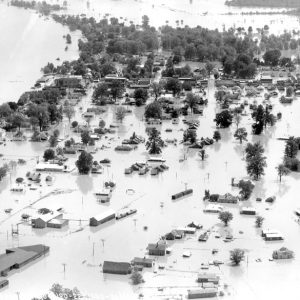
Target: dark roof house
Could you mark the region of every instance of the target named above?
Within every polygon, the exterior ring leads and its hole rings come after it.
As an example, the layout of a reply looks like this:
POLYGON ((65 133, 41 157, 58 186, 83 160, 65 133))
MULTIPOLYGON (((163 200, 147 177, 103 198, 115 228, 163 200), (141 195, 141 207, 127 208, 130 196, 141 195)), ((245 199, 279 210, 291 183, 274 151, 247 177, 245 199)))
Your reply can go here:
POLYGON ((120 262, 104 261, 103 266, 103 273, 114 274, 125 275, 130 274, 132 270, 131 265, 130 263, 124 262, 120 262))

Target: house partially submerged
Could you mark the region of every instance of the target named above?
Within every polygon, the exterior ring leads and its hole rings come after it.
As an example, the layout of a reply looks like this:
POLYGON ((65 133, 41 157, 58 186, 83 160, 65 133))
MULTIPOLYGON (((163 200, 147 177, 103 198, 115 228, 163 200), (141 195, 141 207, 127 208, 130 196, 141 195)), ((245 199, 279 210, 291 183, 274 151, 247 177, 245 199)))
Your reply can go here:
POLYGON ((167 244, 165 243, 159 242, 155 244, 148 244, 147 250, 148 250, 149 255, 162 256, 164 256, 166 254, 167 244))
POLYGON ((144 258, 146 257, 142 258, 136 257, 131 261, 133 262, 131 262, 133 266, 142 266, 148 268, 152 268, 154 260, 149 258, 144 258))
POLYGON ((272 259, 290 259, 294 258, 294 252, 284 247, 283 247, 278 250, 273 251, 272 257, 274 258, 272 259))
POLYGON ((0 275, 2 276, 6 276, 8 272, 14 269, 18 269, 33 261, 49 252, 49 247, 41 244, 37 244, 37 245, 28 246, 15 248, 7 249, 5 254, 0 255, 0 275))
POLYGON ((267 230, 262 230, 262 233, 261 234, 263 238, 267 241, 274 241, 283 240, 283 237, 279 231, 271 229, 272 230, 268 229, 265 229, 267 230))
POLYGON ((115 211, 111 210, 108 210, 105 212, 90 218, 90 220, 89 225, 92 226, 99 226, 99 225, 114 219, 116 218, 116 214, 115 211))
POLYGON ((199 273, 197 278, 197 282, 202 283, 206 283, 208 282, 216 284, 216 285, 219 284, 219 280, 220 280, 219 276, 218 276, 214 273, 199 273))
POLYGON ((47 227, 51 228, 55 228, 60 229, 65 226, 68 225, 69 221, 67 219, 63 219, 63 214, 58 212, 54 214, 49 213, 44 215, 39 215, 31 220, 32 227, 42 229, 47 227))
POLYGON ((225 203, 234 204, 238 203, 239 199, 240 198, 229 193, 224 194, 226 195, 220 195, 217 201, 219 203, 225 203))
POLYGON ((218 289, 216 288, 201 288, 203 289, 188 290, 188 299, 208 298, 216 297, 218 292, 218 289))
POLYGON ((132 270, 131 264, 126 262, 118 262, 108 261, 104 261, 103 266, 103 273, 113 274, 124 275, 130 274, 132 270))

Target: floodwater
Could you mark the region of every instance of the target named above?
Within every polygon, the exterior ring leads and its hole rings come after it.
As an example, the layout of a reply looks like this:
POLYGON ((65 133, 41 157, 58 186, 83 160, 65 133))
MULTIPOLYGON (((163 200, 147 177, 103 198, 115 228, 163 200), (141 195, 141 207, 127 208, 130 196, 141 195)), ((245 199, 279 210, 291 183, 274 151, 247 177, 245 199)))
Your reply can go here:
MULTIPOLYGON (((128 22, 132 21, 136 24, 141 23, 143 15, 148 15, 150 19, 150 25, 158 27, 167 23, 172 26, 183 26, 187 25, 192 27, 199 26, 211 29, 227 29, 234 26, 247 28, 251 25, 254 29, 261 28, 266 24, 271 26, 271 31, 275 33, 281 33, 286 29, 289 31, 299 29, 299 18, 293 16, 277 15, 239 15, 243 12, 259 12, 282 11, 285 9, 259 8, 247 8, 229 7, 224 4, 224 0, 133 0, 88 0, 73 0, 68 2, 67 11, 62 13, 77 14, 84 14, 95 17, 97 19, 102 18, 108 14, 108 19, 112 16, 122 19, 128 22), (282 26, 287 23, 289 26, 282 26)), ((53 1, 51 2, 63 4, 63 0, 53 1)))
POLYGON ((78 49, 77 42, 81 35, 79 31, 71 33, 72 39, 72 44, 68 45, 68 50, 65 52, 66 40, 62 37, 69 32, 68 28, 54 22, 51 18, 47 19, 31 11, 8 6, 4 3, 0 3, 0 64, 1 68, 0 79, 0 103, 11 101, 17 101, 21 94, 32 87, 36 81, 42 74, 40 70, 44 66, 49 62, 56 64, 61 63, 65 60, 72 60, 78 58, 78 49), (55 60, 59 57, 60 61, 55 60))
MULTIPOLYGON (((245 146, 234 140, 235 124, 228 129, 221 129, 222 141, 205 148, 209 158, 202 162, 195 149, 187 151, 182 145, 165 147, 162 153, 170 169, 157 176, 132 174, 124 176, 124 169, 135 162, 146 161, 147 153, 143 144, 130 153, 115 152, 113 148, 135 132, 145 137, 145 125, 142 119, 144 109, 132 107, 132 111, 120 125, 114 118, 115 106, 107 106, 107 112, 101 115, 107 125, 118 124, 116 132, 96 143, 96 147, 107 146, 107 150, 100 150, 93 156, 96 161, 107 157, 113 162, 99 175, 79 176, 76 171, 64 174, 54 174, 54 183, 50 187, 45 183, 46 172, 42 177, 41 185, 26 186, 26 193, 13 193, 9 191, 17 177, 25 177, 26 173, 34 169, 37 159, 41 159, 47 143, 9 142, 0 146, 1 164, 12 159, 25 158, 26 165, 18 166, 0 184, 0 254, 8 248, 39 243, 50 245, 50 254, 22 269, 9 273, 10 286, 1 291, 0 300, 16 299, 18 291, 21 300, 46 294, 53 283, 58 282, 69 288, 77 286, 82 293, 92 299, 137 299, 141 292, 145 299, 163 299, 162 294, 174 295, 186 295, 187 289, 197 286, 196 277, 202 263, 215 259, 221 259, 226 263, 218 268, 211 267, 210 271, 219 273, 223 283, 228 284, 224 299, 279 299, 286 297, 293 299, 299 292, 300 244, 298 240, 300 229, 292 211, 298 207, 299 174, 293 173, 279 182, 275 168, 282 160, 284 143, 275 138, 291 135, 299 136, 300 120, 300 98, 289 105, 281 105, 278 98, 272 98, 273 113, 282 112, 283 118, 260 136, 251 136, 250 131, 252 122, 248 108, 240 126, 247 127, 249 142, 260 141, 264 146, 268 164, 264 177, 258 182, 250 200, 238 205, 223 205, 235 216, 230 226, 224 229, 216 215, 202 213, 206 204, 202 200, 206 188, 212 193, 238 193, 237 189, 230 186, 231 178, 247 178, 243 151, 245 146), (165 263, 166 269, 155 273, 147 268, 144 274, 145 283, 138 287, 131 286, 128 276, 103 275, 101 265, 104 260, 129 261, 136 256, 145 257, 147 244, 158 241, 159 237, 179 226, 184 226, 192 221, 200 222, 206 230, 211 228, 212 233, 207 243, 198 243, 196 235, 171 243, 172 255, 157 259, 161 263, 165 263), (19 225, 19 235, 12 237, 10 229, 17 227, 23 213, 35 216, 36 210, 43 207, 53 209, 64 208, 65 216, 71 219, 69 226, 61 230, 49 229, 36 230, 24 223, 19 225), (285 238, 283 242, 264 242, 254 224, 254 217, 239 215, 239 207, 246 205, 254 206, 265 219, 265 227, 280 230, 285 238), (90 217, 109 209, 119 210, 135 208, 139 212, 135 215, 94 228, 89 227, 87 221, 90 217), (101 190, 106 180, 114 180, 117 185, 109 204, 100 204, 94 195, 95 191, 101 190), (295 252, 295 259, 287 262, 268 261, 273 251, 285 245, 295 252), (237 247, 246 249, 246 261, 239 267, 232 267, 228 264, 229 250, 237 247), (186 183, 188 188, 193 188, 193 195, 177 201, 171 201, 171 195, 185 189, 186 183), (215 238, 216 233, 225 236, 225 230, 231 232, 236 239, 231 243, 215 238), (256 197, 264 198, 276 195, 276 203, 255 202, 256 197), (190 258, 183 258, 182 253, 188 250, 193 254, 190 258), (10 216, 3 211, 8 207, 13 209, 10 216), (210 251, 214 248, 219 249, 219 253, 213 256, 210 251), (158 291, 157 287, 166 287, 163 293, 158 291), (185 161, 179 162, 185 153, 187 157, 185 161), (127 189, 134 189, 134 194, 128 193, 127 189), (263 262, 255 262, 259 257, 263 262)), ((0 77, 1 97, 4 101, 15 99, 25 90, 29 88, 40 75, 40 68, 49 61, 55 61, 56 57, 70 60, 69 53, 77 57, 76 40, 79 34, 72 35, 72 49, 64 53, 65 42, 62 37, 69 30, 30 12, 0 4, 0 14, 12 17, 6 19, 0 18, 1 46, 1 76, 7 73, 7 78, 0 77), (9 81, 22 81, 13 84, 9 81), (45 43, 36 43, 42 39, 45 43)), ((219 1, 178 1, 91 1, 89 10, 86 1, 71 0, 69 12, 112 14, 139 21, 143 14, 148 14, 154 25, 158 26, 164 24, 167 16, 171 25, 178 19, 189 25, 204 25, 212 28, 235 23, 235 17, 218 15, 230 10, 219 1), (209 10, 207 17, 198 15, 209 10)), ((219 109, 214 97, 215 90, 211 81, 207 92, 209 103, 201 117, 192 116, 200 120, 198 137, 211 137, 216 129, 213 120, 215 114, 219 109)), ((166 120, 161 127, 162 137, 181 139, 185 126, 181 119, 177 126, 166 120), (172 132, 165 132, 170 127, 172 132)), ((278 17, 277 30, 290 29, 299 21, 292 17, 278 17)), ((61 137, 73 136, 80 141, 79 135, 71 132, 67 119, 61 127, 61 137)), ((277 16, 257 16, 254 27, 262 26, 277 16)), ((89 106, 90 92, 81 102, 84 111, 89 106)), ((78 155, 69 155, 69 163, 73 165, 78 155)), ((77 107, 76 120, 85 123, 77 107)), ((95 127, 100 120, 98 115, 91 123, 95 127)), ((263 93, 257 102, 262 101, 263 93)), ((244 17, 249 21, 253 17, 244 17)))
MULTIPOLYGON (((162 151, 169 169, 155 178, 149 174, 141 176, 136 173, 124 176, 124 168, 138 161, 145 161, 147 154, 143 144, 130 153, 114 152, 114 147, 134 132, 145 136, 145 125, 142 119, 143 108, 132 108, 133 112, 127 115, 122 125, 113 119, 115 106, 109 106, 102 116, 107 125, 117 124, 116 132, 97 142, 96 147, 107 146, 107 150, 99 150, 94 156, 94 160, 111 159, 111 164, 104 168, 103 174, 78 177, 77 170, 67 174, 55 174, 53 186, 48 186, 45 182, 46 172, 42 177, 41 186, 35 184, 36 191, 27 187, 24 195, 8 191, 18 177, 25 177, 26 172, 34 168, 37 156, 41 157, 48 144, 27 142, 7 142, 6 146, 0 145, 0 152, 4 154, 3 161, 22 157, 19 152, 20 146, 27 162, 25 166, 17 166, 16 170, 1 183, 1 199, 0 206, 1 238, 0 253, 10 247, 39 243, 50 245, 50 254, 29 266, 9 275, 10 287, 1 293, 1 299, 13 299, 18 291, 24 300, 44 294, 55 281, 69 287, 77 286, 82 293, 96 299, 136 299, 141 292, 147 298, 162 299, 158 287, 165 286, 164 294, 185 295, 187 289, 197 286, 195 279, 202 263, 218 258, 226 263, 219 268, 211 267, 210 271, 217 272, 229 287, 225 291, 226 299, 281 298, 288 289, 292 296, 299 292, 298 279, 300 245, 297 241, 300 230, 293 213, 298 204, 297 197, 299 174, 292 174, 279 182, 275 168, 282 158, 285 143, 275 138, 298 133, 300 115, 300 98, 291 105, 283 105, 275 98, 270 101, 274 106, 273 113, 282 112, 283 118, 274 126, 258 137, 250 134, 251 119, 249 114, 243 117, 242 126, 247 128, 250 142, 260 140, 265 148, 268 166, 264 178, 257 183, 251 199, 238 205, 223 205, 235 216, 230 226, 224 229, 215 214, 206 214, 202 212, 206 204, 202 200, 206 188, 212 193, 238 193, 237 189, 230 186, 231 178, 247 178, 243 152, 245 144, 241 145, 233 139, 235 124, 228 129, 221 129, 222 141, 205 148, 209 158, 202 162, 195 149, 187 151, 183 146, 170 145, 162 151), (104 260, 129 261, 136 256, 145 257, 147 243, 158 241, 159 237, 177 227, 185 225, 193 220, 202 224, 206 230, 211 228, 212 233, 207 243, 198 243, 198 234, 170 244, 174 250, 170 256, 157 259, 160 263, 165 263, 166 269, 155 274, 152 270, 144 272, 145 284, 138 288, 132 287, 127 276, 103 275, 101 265, 104 260), (67 228, 61 230, 49 229, 36 230, 25 224, 19 225, 19 237, 11 237, 11 228, 20 222, 23 212, 34 216, 37 209, 43 207, 53 209, 64 208, 66 217, 72 220, 67 228), (239 215, 239 208, 246 205, 254 206, 265 219, 265 227, 280 230, 285 238, 283 242, 264 242, 260 236, 260 231, 254 227, 254 217, 239 215), (94 228, 89 227, 87 219, 110 208, 119 211, 125 208, 137 208, 138 214, 94 228), (102 189, 103 183, 112 179, 117 185, 109 204, 99 204, 93 193, 102 189), (289 262, 269 262, 272 252, 283 245, 295 251, 296 258, 289 262), (230 250, 237 247, 246 249, 247 262, 242 263, 240 267, 230 267, 228 259, 230 250), (188 188, 193 188, 193 195, 177 201, 171 201, 171 194, 184 190, 186 182, 188 188), (228 244, 214 237, 219 232, 223 237, 227 230, 237 239, 228 244), (256 197, 266 198, 273 195, 277 196, 275 204, 255 202, 256 197), (63 193, 50 195, 38 202, 33 202, 57 189, 63 193), (192 252, 191 258, 182 258, 182 253, 188 250, 192 252), (13 208, 11 217, 3 212, 5 208, 13 208), (214 256, 210 253, 213 248, 219 249, 219 253, 214 256), (179 162, 185 152, 188 160, 179 162), (128 189, 133 189, 135 194, 128 194, 128 189), (259 257, 263 262, 255 262, 259 257), (66 264, 65 273, 62 264, 66 264)), ((204 116, 195 118, 199 119, 198 137, 211 137, 216 128, 212 120, 218 108, 214 98, 214 88, 211 83, 208 90, 209 105, 204 109, 204 116)), ((161 127, 162 137, 181 139, 185 125, 181 122, 177 126, 166 120, 161 127), (166 128, 172 128, 172 133, 165 132, 166 128)), ((79 141, 79 135, 73 134, 67 124, 61 129, 62 137, 72 135, 79 141)), ((89 104, 90 93, 82 101, 83 112, 89 104)), ((96 126, 100 116, 93 119, 90 126, 96 126)), ((77 158, 69 155, 69 164, 73 164, 77 158)), ((75 118, 84 123, 79 110, 75 118)), ((258 103, 262 102, 262 97, 257 99, 258 103)))

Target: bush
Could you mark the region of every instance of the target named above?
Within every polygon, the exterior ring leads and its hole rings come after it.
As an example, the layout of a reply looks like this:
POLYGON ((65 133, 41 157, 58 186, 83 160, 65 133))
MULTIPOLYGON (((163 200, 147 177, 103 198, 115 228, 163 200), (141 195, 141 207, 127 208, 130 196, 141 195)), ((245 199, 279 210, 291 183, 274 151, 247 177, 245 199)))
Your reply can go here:
POLYGON ((55 158, 55 151, 52 149, 46 149, 44 153, 43 157, 45 161, 51 160, 55 158))
POLYGON ((78 122, 77 121, 73 121, 71 124, 72 128, 76 128, 78 126, 78 122))
POLYGON ((286 167, 292 171, 296 171, 296 172, 300 171, 300 161, 296 158, 285 157, 284 163, 285 167, 286 167))

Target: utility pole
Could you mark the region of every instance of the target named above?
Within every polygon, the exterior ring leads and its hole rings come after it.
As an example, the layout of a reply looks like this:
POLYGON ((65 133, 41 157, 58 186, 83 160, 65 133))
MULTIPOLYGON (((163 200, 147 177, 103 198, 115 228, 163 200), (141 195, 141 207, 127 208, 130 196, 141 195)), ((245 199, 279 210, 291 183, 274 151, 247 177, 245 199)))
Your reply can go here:
POLYGON ((101 240, 102 242, 103 249, 104 251, 105 240, 103 237, 101 240))
POLYGON ((61 264, 63 265, 64 278, 65 278, 66 264, 66 263, 61 264))

